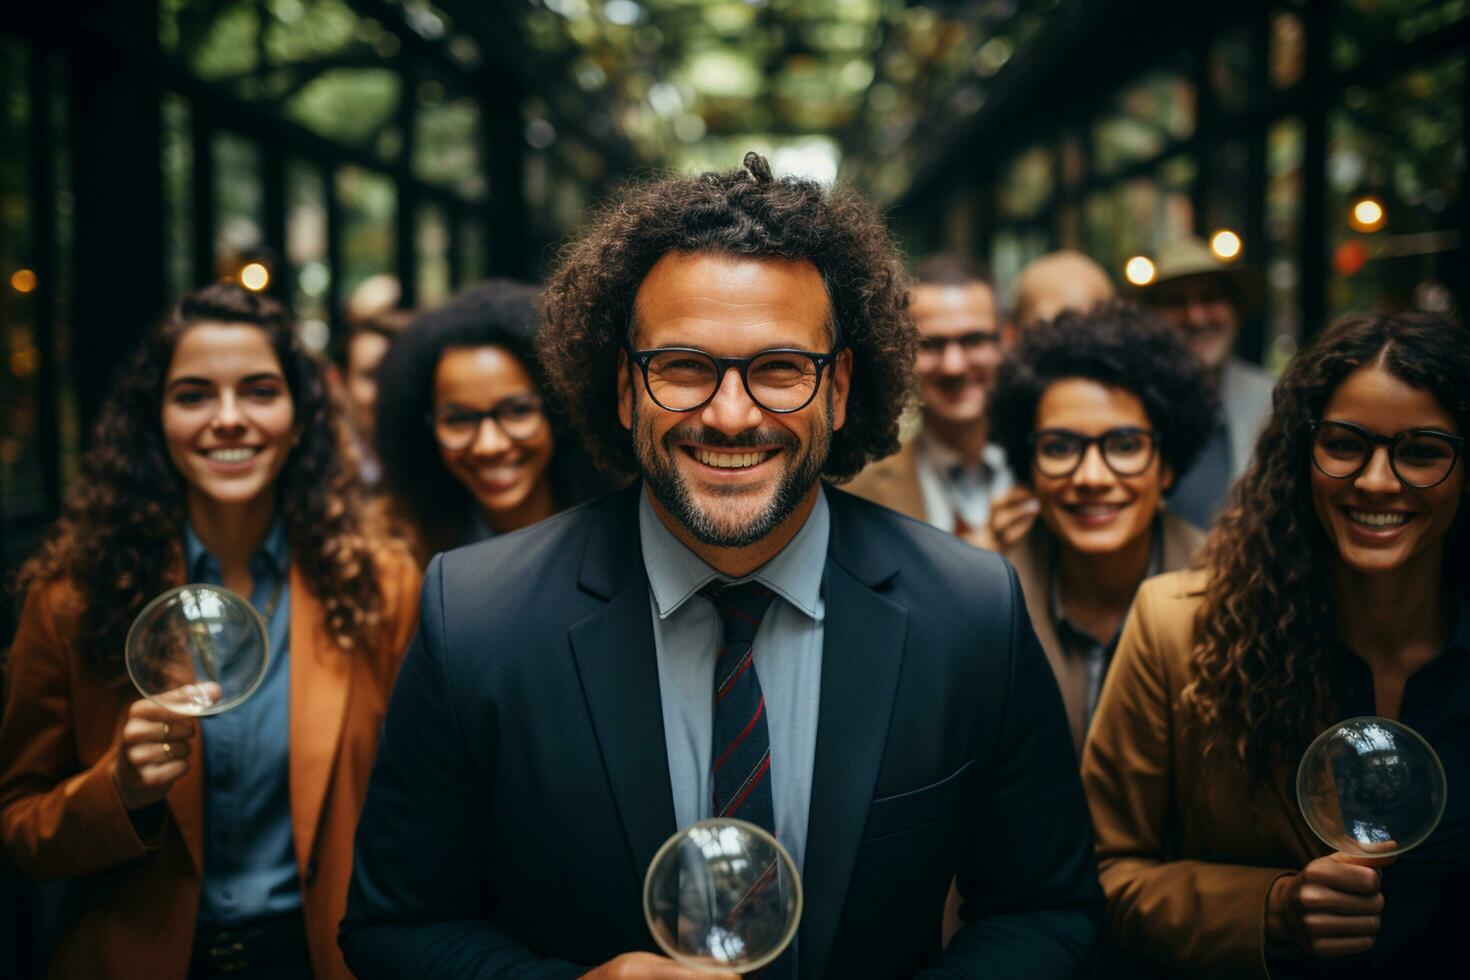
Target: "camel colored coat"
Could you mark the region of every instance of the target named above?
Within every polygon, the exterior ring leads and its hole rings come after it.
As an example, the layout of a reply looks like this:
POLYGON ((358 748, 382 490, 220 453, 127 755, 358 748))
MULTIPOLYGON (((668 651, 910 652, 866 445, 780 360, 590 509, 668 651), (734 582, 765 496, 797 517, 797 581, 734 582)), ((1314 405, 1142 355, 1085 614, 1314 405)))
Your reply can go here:
POLYGON ((1082 777, 1093 816, 1102 884, 1109 903, 1109 938, 1128 951, 1191 977, 1266 978, 1263 916, 1271 883, 1327 852, 1302 820, 1283 771, 1269 786, 1253 784, 1233 756, 1205 755, 1200 725, 1186 725, 1179 696, 1191 678, 1195 620, 1205 582, 1202 572, 1165 574, 1146 581, 1137 594, 1105 683, 1082 758, 1082 777))
MULTIPOLYGON (((74 645, 71 627, 80 613, 80 598, 68 582, 31 588, 11 651, 5 711, 0 727, 0 840, 9 859, 29 878, 70 878, 62 931, 49 968, 53 977, 124 978, 184 978, 188 971, 201 891, 204 824, 203 746, 196 732, 189 771, 172 786, 166 799, 168 815, 156 839, 140 840, 109 775, 127 708, 138 696, 125 677, 111 683, 99 683, 74 645)), ((290 572, 289 795, 308 946, 315 974, 324 978, 350 977, 335 942, 352 868, 353 839, 391 686, 416 624, 420 572, 405 555, 379 555, 385 633, 378 648, 344 655, 326 633, 321 606, 293 565, 290 572)))
POLYGON ((842 486, 844 490, 921 521, 929 521, 918 470, 917 437, 904 441, 896 453, 871 463, 850 481, 842 486))

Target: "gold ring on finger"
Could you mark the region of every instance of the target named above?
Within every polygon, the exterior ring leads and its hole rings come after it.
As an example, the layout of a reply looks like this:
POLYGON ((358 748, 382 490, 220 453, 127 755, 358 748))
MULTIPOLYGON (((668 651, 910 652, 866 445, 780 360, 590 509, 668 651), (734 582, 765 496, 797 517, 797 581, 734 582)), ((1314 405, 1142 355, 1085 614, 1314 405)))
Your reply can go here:
POLYGON ((165 754, 167 759, 172 759, 174 752, 174 747, 172 742, 165 742, 165 754))
POLYGON ((163 722, 163 728, 162 739, 166 741, 169 737, 170 731, 170 724, 167 722, 163 722))

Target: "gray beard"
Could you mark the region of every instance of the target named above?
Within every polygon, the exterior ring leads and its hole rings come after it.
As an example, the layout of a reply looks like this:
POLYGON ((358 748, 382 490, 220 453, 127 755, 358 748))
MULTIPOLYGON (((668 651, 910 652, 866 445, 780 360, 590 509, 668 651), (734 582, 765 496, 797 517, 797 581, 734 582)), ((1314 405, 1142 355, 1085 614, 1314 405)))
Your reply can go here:
MULTIPOLYGON (((751 546, 773 533, 793 513, 816 484, 828 456, 833 433, 829 403, 826 424, 815 429, 813 442, 786 466, 771 500, 752 521, 737 529, 723 526, 698 507, 673 458, 673 442, 691 431, 690 426, 676 426, 662 437, 661 452, 655 449, 650 423, 640 417, 635 399, 633 414, 634 449, 639 461, 642 477, 662 507, 700 543, 714 547, 737 548, 751 546)), ((730 438, 700 426, 700 441, 712 448, 736 449, 775 442, 791 457, 801 450, 800 443, 788 433, 752 431, 730 438)))

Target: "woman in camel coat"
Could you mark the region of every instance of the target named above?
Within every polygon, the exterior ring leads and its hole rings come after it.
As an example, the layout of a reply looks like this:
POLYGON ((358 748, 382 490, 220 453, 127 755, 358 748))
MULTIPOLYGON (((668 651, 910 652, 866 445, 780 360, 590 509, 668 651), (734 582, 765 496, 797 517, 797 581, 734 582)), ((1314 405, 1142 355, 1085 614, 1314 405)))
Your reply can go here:
POLYGON ((40 553, 23 568, 24 607, 11 655, 0 743, 0 840, 9 859, 27 876, 68 882, 49 974, 59 977, 348 976, 335 941, 351 871, 353 834, 397 665, 415 625, 419 573, 407 553, 371 536, 358 520, 356 477, 339 455, 340 432, 316 363, 300 346, 279 304, 223 283, 188 295, 129 363, 105 406, 76 491, 40 553), (213 581, 250 597, 266 620, 274 650, 264 682, 246 702, 217 717, 193 720, 139 699, 122 668, 123 637, 134 615, 154 594, 186 581, 213 581))
POLYGON ((1146 582, 1134 601, 1084 750, 1082 774, 1095 824, 1101 880, 1109 901, 1110 938, 1121 958, 1113 974, 1228 977, 1445 977, 1462 975, 1458 892, 1470 866, 1470 658, 1470 531, 1462 450, 1470 419, 1470 336, 1447 316, 1374 314, 1342 320, 1302 350, 1278 383, 1273 413, 1251 466, 1207 544, 1202 571, 1167 575, 1146 582), (1396 718, 1424 735, 1443 760, 1450 788, 1442 822, 1428 841, 1389 863, 1332 853, 1307 827, 1295 801, 1294 778, 1303 751, 1317 734, 1338 720, 1366 715, 1396 718))

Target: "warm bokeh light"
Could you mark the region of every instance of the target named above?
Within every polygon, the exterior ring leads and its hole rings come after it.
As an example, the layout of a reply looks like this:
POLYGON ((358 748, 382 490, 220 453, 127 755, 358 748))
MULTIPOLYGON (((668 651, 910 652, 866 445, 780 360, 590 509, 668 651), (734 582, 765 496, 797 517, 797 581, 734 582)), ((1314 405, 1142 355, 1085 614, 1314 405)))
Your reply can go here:
POLYGON ((1354 203, 1351 214, 1350 222, 1354 229, 1361 232, 1373 232, 1382 228, 1385 222, 1386 214, 1382 204, 1373 197, 1364 197, 1354 203))
POLYGON ((1334 252, 1332 261, 1334 269, 1341 275, 1347 277, 1353 276, 1360 272, 1369 258, 1367 249, 1361 239, 1351 239, 1341 243, 1334 252))
POLYGON ((35 272, 28 268, 22 268, 13 273, 10 279, 10 284, 15 291, 23 294, 32 292, 37 287, 37 277, 35 272))
POLYGON ((269 270, 264 264, 257 262, 247 263, 239 272, 239 281, 244 287, 253 291, 259 291, 265 289, 270 280, 269 270))
POLYGON ((1222 229, 1215 232, 1210 241, 1210 248, 1214 255, 1225 261, 1231 261, 1239 257, 1242 249, 1242 242, 1238 234, 1228 229, 1222 229))
POLYGON ((1128 282, 1136 286, 1146 286, 1153 282, 1156 272, 1154 263, 1145 256, 1134 256, 1127 261, 1124 272, 1128 282))

